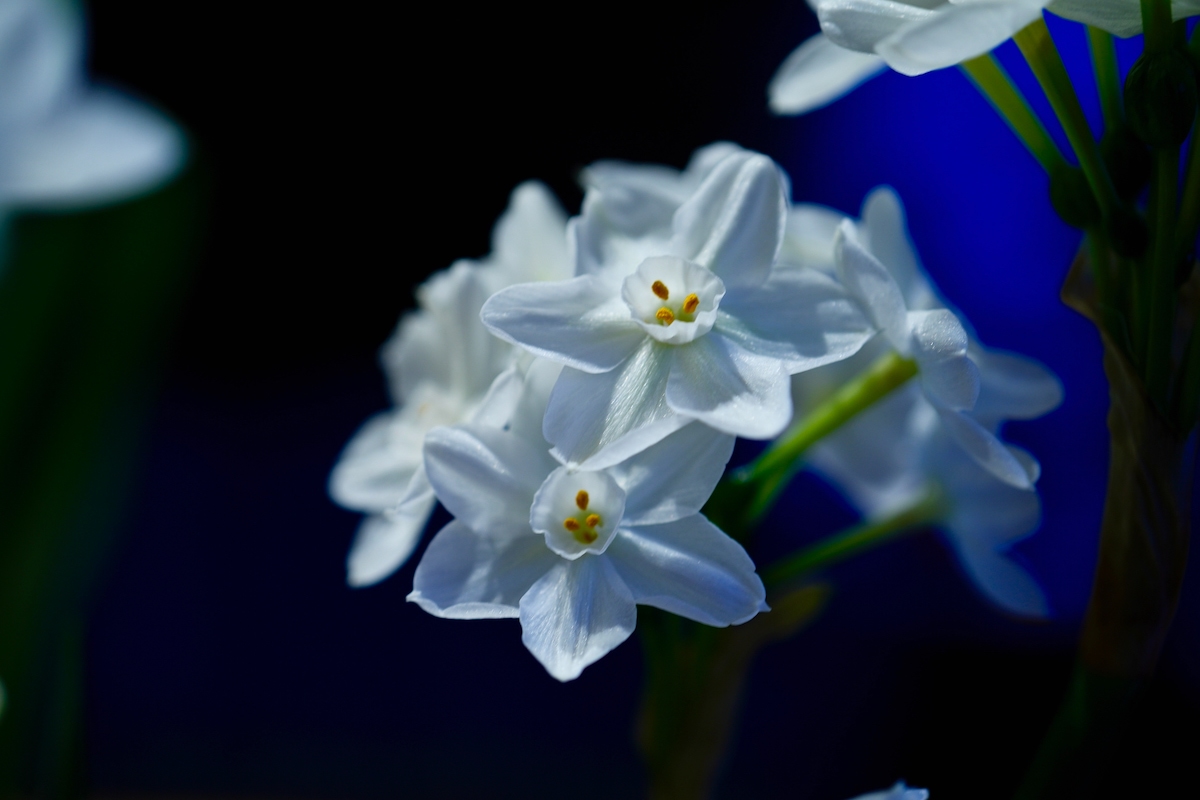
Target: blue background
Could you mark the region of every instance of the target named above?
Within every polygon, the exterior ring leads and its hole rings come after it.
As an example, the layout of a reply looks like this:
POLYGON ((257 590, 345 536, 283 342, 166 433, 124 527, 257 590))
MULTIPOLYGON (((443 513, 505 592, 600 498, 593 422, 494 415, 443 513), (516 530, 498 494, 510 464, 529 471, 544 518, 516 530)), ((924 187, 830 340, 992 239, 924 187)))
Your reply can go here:
MULTIPOLYGON (((1008 619, 978 597, 935 534, 910 538, 832 570, 836 593, 828 612, 806 632, 765 652, 752 669, 744 715, 721 786, 722 796, 836 800, 906 779, 943 797, 1006 797, 1024 769, 1063 687, 1090 584, 1106 473, 1106 390, 1094 328, 1059 302, 1058 291, 1081 237, 1055 217, 1039 167, 957 69, 909 79, 888 72, 828 108, 794 120, 768 116, 764 88, 778 63, 816 27, 806 6, 790 2, 702 3, 655 6, 622 1, 564 16, 519 9, 423 8, 396 18, 359 6, 308 16, 251 3, 239 9, 93 3, 94 65, 99 74, 138 88, 178 116, 195 134, 213 185, 208 236, 170 351, 122 528, 122 546, 91 612, 87 654, 88 781, 97 792, 326 797, 608 797, 637 795, 642 773, 631 736, 640 682, 640 650, 633 639, 567 685, 551 680, 521 645, 516 621, 464 623, 436 619, 405 603, 415 560, 379 587, 348 590, 342 564, 359 517, 332 505, 323 487, 340 449, 364 418, 388 404, 374 354, 423 277, 459 257, 485 254, 489 228, 516 182, 540 177, 577 211, 576 169, 598 157, 684 164, 693 148, 724 137, 763 151, 785 164, 796 199, 855 212, 871 187, 890 183, 904 198, 917 251, 945 297, 962 311, 984 344, 1037 357, 1063 378, 1066 402, 1042 420, 1010 424, 1006 433, 1043 463, 1044 526, 1016 552, 1047 590, 1055 617, 1044 624, 1008 619)), ((1200 608, 1192 580, 1147 709, 1139 772, 1165 773, 1197 741, 1200 608)), ((773 516, 760 555, 780 551, 853 522, 853 513, 828 486, 804 476, 773 516)), ((1095 127, 1100 121, 1081 27, 1050 21, 1095 127)), ((997 52, 1046 120, 1046 105, 1011 43, 997 52)), ((1139 47, 1121 43, 1126 68, 1139 47)))

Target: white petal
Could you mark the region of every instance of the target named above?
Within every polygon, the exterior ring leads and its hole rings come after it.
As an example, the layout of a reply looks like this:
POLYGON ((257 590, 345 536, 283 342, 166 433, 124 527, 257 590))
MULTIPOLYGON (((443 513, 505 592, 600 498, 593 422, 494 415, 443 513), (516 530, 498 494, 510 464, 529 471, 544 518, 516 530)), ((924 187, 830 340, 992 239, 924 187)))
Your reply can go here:
POLYGON ((780 359, 786 372, 793 374, 845 359, 857 352, 875 334, 875 329, 865 317, 860 306, 837 281, 816 269, 773 269, 771 276, 762 287, 732 289, 723 299, 717 325, 718 331, 751 352, 780 359))
POLYGON ((792 411, 789 379, 779 360, 754 354, 718 332, 714 331, 690 344, 675 348, 666 393, 666 401, 672 409, 683 415, 695 418, 716 429, 745 438, 766 439, 780 434, 791 419, 792 411))
POLYGON ((939 416, 950 434, 959 445, 974 461, 1000 480, 1019 489, 1032 489, 1036 474, 1030 474, 1028 465, 1016 456, 994 435, 966 414, 947 409, 938 409, 939 416))
POLYGON ((798 204, 793 206, 788 216, 784 240, 779 257, 780 262, 789 266, 812 267, 831 273, 835 272, 834 261, 834 243, 839 224, 848 217, 837 210, 816 204, 798 204))
POLYGON ((543 433, 544 421, 547 406, 553 389, 564 368, 560 365, 545 359, 535 358, 526 368, 520 395, 508 423, 508 430, 514 435, 541 451, 549 450, 550 446, 543 433))
POLYGON ((1063 388, 1056 375, 1036 360, 1013 353, 983 349, 973 345, 970 355, 980 369, 981 389, 979 400, 973 414, 981 419, 998 421, 1004 419, 1032 419, 1043 415, 1060 405, 1063 398, 1063 388))
POLYGON ((980 391, 980 379, 977 367, 967 356, 968 338, 966 331, 955 315, 946 309, 910 312, 908 316, 913 342, 912 353, 918 364, 922 385, 935 404, 958 410, 969 410, 974 407, 980 391))
POLYGON ((525 377, 524 372, 518 364, 513 363, 496 377, 484 398, 471 414, 466 422, 496 428, 503 428, 510 422, 520 399, 525 377))
POLYGON ((634 629, 636 622, 636 605, 630 592, 613 568, 608 558, 592 556, 569 562, 560 559, 520 600, 520 614, 524 644, 553 677, 561 681, 573 680, 587 667, 627 639, 634 629))
POLYGON ((547 440, 554 444, 554 455, 565 463, 582 463, 589 469, 603 468, 647 447, 688 422, 674 413, 665 400, 670 364, 670 346, 657 344, 648 338, 632 357, 611 372, 592 375, 565 368, 555 385, 546 411, 543 430, 547 440))
POLYGON ((436 428, 427 435, 425 446, 425 467, 428 478, 443 505, 457 518, 479 533, 497 536, 531 535, 527 519, 534 494, 554 466, 548 456, 510 433, 481 426, 462 426, 453 428, 436 428))
POLYGON ((74 207, 122 200, 157 187, 177 172, 185 160, 186 149, 183 134, 169 119, 143 104, 111 90, 93 90, 31 128, 23 128, 8 134, 9 162, 0 179, 0 196, 9 202, 46 207, 74 207))
POLYGON ((962 564, 976 586, 993 602, 1012 613, 1024 616, 1039 617, 1049 616, 1049 608, 1044 592, 1031 575, 1006 556, 983 543, 958 541, 957 550, 962 564))
POLYGON ((436 503, 436 498, 431 488, 421 502, 407 504, 402 513, 372 515, 365 518, 359 527, 347 558, 347 583, 353 587, 365 587, 379 582, 388 577, 408 560, 418 543, 436 503))
POLYGON ((728 285, 758 285, 765 280, 778 252, 786 225, 787 203, 779 170, 769 158, 756 153, 741 151, 728 156, 715 167, 696 192, 675 214, 673 248, 675 253, 710 269, 728 285))
POLYGON ((625 303, 613 295, 593 276, 581 276, 567 281, 520 284, 495 293, 484 305, 480 318, 494 334, 539 355, 587 372, 604 372, 612 369, 629 357, 646 336, 632 318, 625 303))
MULTIPOLYGON (((1048 10, 1062 17, 1102 29, 1121 37, 1129 37, 1142 33, 1142 21, 1140 3, 1129 0, 1054 0, 1047 6, 1048 10)), ((1173 4, 1174 17, 1179 20, 1182 16, 1179 12, 1180 2, 1173 4)))
POLYGON ((875 54, 857 52, 840 47, 821 34, 817 34, 806 41, 790 54, 776 72, 768 87, 769 105, 775 114, 801 114, 821 107, 839 98, 884 69, 887 64, 875 54))
POLYGON ((567 215, 551 191, 539 181, 527 181, 514 188, 507 209, 497 221, 492 236, 492 256, 495 263, 504 270, 506 283, 565 280, 571 277, 571 269, 567 249, 566 231, 567 215))
POLYGON ((531 586, 562 560, 547 550, 541 537, 529 532, 522 537, 500 538, 478 534, 456 519, 438 532, 423 555, 414 576, 414 589, 406 598, 434 616, 454 619, 513 618, 518 616, 521 599, 531 586))
POLYGON ((721 627, 744 622, 765 610, 765 590, 752 561, 741 546, 701 515, 697 514, 668 523, 621 529, 608 553, 614 566, 638 603, 653 606, 705 624, 721 627))
POLYGON ((952 66, 990 51, 1008 39, 1015 33, 1040 17, 1047 0, 981 0, 967 3, 949 3, 938 8, 934 14, 899 29, 878 43, 875 50, 894 69, 906 75, 919 75, 929 71, 952 66))
POLYGON ((818 0, 817 12, 823 33, 838 46, 863 53, 874 52, 878 43, 886 37, 907 25, 932 16, 935 12, 901 0, 818 0))
POLYGON ((946 521, 946 528, 957 539, 982 543, 994 548, 1008 546, 1032 534, 1039 526, 1041 519, 1041 504, 1037 493, 1015 488, 998 480, 972 463, 956 463, 948 460, 939 470, 941 482, 951 499, 951 510, 946 521))
POLYGON ((586 214, 602 216, 608 227, 627 236, 642 236, 655 230, 669 228, 675 211, 687 198, 693 189, 677 169, 659 165, 632 164, 627 162, 610 160, 593 163, 581 173, 580 180, 590 193, 586 214))
POLYGON ((328 490, 335 502, 348 509, 367 512, 380 512, 395 505, 402 497, 421 465, 424 431, 411 426, 396 425, 393 413, 382 413, 369 419, 347 445, 331 473, 328 490))
POLYGON ((721 433, 698 422, 692 422, 659 442, 608 470, 626 492, 624 519, 626 525, 648 525, 668 522, 697 513, 708 499, 721 477, 733 450, 734 437, 721 433))
POLYGON ((83 71, 83 28, 79 14, 66 4, 36 0, 6 0, 0 7, 0 128, 11 130, 30 125, 47 116, 53 108, 70 99, 71 90, 78 91, 83 71))
POLYGON ((873 189, 864 202, 862 212, 862 225, 870 250, 890 272, 900 288, 908 310, 922 310, 941 306, 921 268, 908 234, 903 206, 896 192, 888 186, 873 189))
POLYGON ((839 228, 835 241, 835 257, 840 278, 847 289, 862 303, 870 321, 885 334, 892 346, 906 356, 910 347, 906 305, 899 287, 892 275, 863 245, 852 222, 845 219, 839 228))
POLYGON ((904 782, 900 781, 890 789, 878 792, 874 792, 854 798, 854 800, 929 800, 929 791, 922 789, 909 789, 904 782))

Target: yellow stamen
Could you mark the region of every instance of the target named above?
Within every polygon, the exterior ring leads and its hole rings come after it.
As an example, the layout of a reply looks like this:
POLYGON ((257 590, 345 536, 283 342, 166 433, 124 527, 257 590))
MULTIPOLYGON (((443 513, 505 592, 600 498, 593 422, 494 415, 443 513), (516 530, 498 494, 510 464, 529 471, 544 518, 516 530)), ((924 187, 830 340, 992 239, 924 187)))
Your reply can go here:
POLYGON ((652 285, 651 288, 654 294, 661 299, 664 300, 668 299, 669 295, 669 289, 660 281, 656 280, 652 285))
POLYGON ((585 521, 587 526, 590 528, 594 528, 598 527, 601 523, 601 517, 597 514, 592 514, 588 515, 585 521))
POLYGON ((672 311, 665 307, 661 307, 656 314, 656 318, 661 324, 670 326, 675 320, 675 317, 672 311))
POLYGON ((585 490, 579 490, 575 499, 576 506, 581 510, 586 510, 589 503, 589 493, 585 490))
POLYGON ((685 298, 682 308, 686 313, 691 314, 695 312, 700 304, 700 300, 696 294, 692 293, 685 298))
POLYGON ((581 526, 577 520, 569 517, 564 520, 563 524, 565 529, 573 533, 579 531, 581 526))

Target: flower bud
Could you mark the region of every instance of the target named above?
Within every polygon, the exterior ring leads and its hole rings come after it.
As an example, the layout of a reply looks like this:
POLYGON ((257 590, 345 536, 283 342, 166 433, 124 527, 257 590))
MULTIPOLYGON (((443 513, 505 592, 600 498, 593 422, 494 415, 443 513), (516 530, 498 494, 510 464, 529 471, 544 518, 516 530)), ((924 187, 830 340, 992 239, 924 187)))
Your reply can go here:
POLYGON ((1100 210, 1085 175, 1080 168, 1063 165, 1052 172, 1050 178, 1050 197, 1052 205, 1058 214, 1067 224, 1080 229, 1086 229, 1100 220, 1100 210))
POLYGON ((1130 125, 1141 140, 1151 147, 1177 147, 1188 137, 1198 104, 1195 72, 1190 59, 1183 50, 1174 49, 1160 53, 1144 53, 1130 71, 1125 81, 1124 94, 1127 117, 1130 125))

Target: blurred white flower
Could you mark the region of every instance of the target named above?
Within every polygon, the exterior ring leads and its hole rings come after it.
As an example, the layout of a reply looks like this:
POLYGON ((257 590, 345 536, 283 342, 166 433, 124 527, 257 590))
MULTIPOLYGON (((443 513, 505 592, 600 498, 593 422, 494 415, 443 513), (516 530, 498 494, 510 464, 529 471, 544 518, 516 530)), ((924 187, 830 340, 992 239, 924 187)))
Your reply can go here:
POLYGON ((853 799, 855 800, 928 800, 930 793, 926 790, 909 788, 901 780, 890 789, 879 792, 869 793, 853 799))
POLYGON ((618 462, 695 419, 724 432, 752 438, 769 438, 781 432, 792 416, 787 376, 853 355, 874 331, 843 287, 820 272, 774 268, 788 214, 784 180, 778 167, 767 157, 730 146, 684 201, 607 175, 572 227, 576 278, 563 282, 517 285, 497 293, 484 305, 482 320, 497 335, 566 366, 551 396, 544 431, 562 460, 597 467, 618 462))
POLYGON ((54 0, 5 0, 0 5, 0 213, 15 206, 70 208, 117 201, 152 188, 178 171, 186 155, 182 132, 162 114, 118 91, 89 85, 85 70, 85 26, 76 4, 54 0))
POLYGON ((545 404, 560 368, 541 359, 531 367, 507 430, 472 424, 430 431, 425 442, 425 469, 440 501, 457 517, 434 537, 418 566, 410 599, 435 616, 460 619, 517 617, 521 620, 524 644, 555 678, 566 682, 625 640, 636 627, 636 603, 651 605, 712 626, 742 623, 766 608, 764 588, 746 551, 698 513, 720 478, 732 450, 733 438, 698 424, 687 425, 627 461, 597 471, 565 465, 553 459, 541 431, 545 404))
POLYGON ((348 582, 355 587, 373 584, 393 573, 412 553, 435 505, 435 495, 424 475, 422 449, 426 433, 437 426, 469 422, 501 426, 506 420, 503 398, 520 386, 518 373, 510 372, 496 386, 493 402, 484 403, 493 382, 514 361, 512 346, 490 335, 479 320, 479 311, 492 292, 517 281, 556 280, 569 276, 566 239, 566 216, 548 189, 540 183, 528 182, 514 189, 509 206, 494 228, 491 255, 481 262, 462 261, 432 277, 417 290, 419 310, 406 315, 380 355, 396 408, 371 418, 347 445, 330 477, 329 493, 341 506, 369 514, 359 529, 347 559, 348 582))
POLYGON ((823 246, 818 237, 827 235, 837 213, 809 209, 793 214, 791 250, 804 255, 818 271, 834 266, 849 291, 862 302, 869 318, 884 336, 842 367, 814 372, 793 381, 803 407, 852 375, 851 369, 860 370, 887 345, 918 363, 920 390, 951 439, 973 460, 1001 481, 1021 489, 1030 489, 1039 476, 1037 463, 1028 453, 1001 443, 995 432, 1004 419, 1029 419, 1046 413, 1061 403, 1062 387, 1050 372, 1035 362, 1011 354, 991 353, 972 340, 956 314, 945 307, 921 269, 908 237, 902 204, 892 189, 879 188, 866 198, 861 222, 839 219, 832 242, 823 246), (991 389, 981 393, 981 380, 991 389), (987 375, 981 374, 986 359, 987 375))
POLYGON ((806 41, 786 59, 773 78, 768 90, 771 109, 780 114, 800 114, 831 102, 888 66, 906 75, 918 75, 957 64, 990 51, 1039 17, 1049 0, 810 0, 823 31, 806 41))
MULTIPOLYGON (((1129 37, 1142 32, 1141 0, 1053 0, 1047 9, 1062 17, 1084 23, 1107 31, 1121 37, 1129 37)), ((1200 0, 1172 0, 1171 5, 1174 20, 1178 20, 1193 16, 1200 15, 1200 0)))

